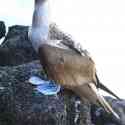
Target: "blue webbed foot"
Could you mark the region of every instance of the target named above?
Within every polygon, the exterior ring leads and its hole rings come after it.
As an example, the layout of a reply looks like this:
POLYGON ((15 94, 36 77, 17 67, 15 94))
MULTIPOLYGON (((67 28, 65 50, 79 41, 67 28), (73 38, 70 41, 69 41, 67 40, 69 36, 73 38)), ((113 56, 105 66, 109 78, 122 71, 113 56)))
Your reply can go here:
POLYGON ((43 80, 37 76, 33 76, 31 77, 30 77, 29 81, 31 84, 36 86, 36 90, 45 95, 55 95, 60 91, 61 87, 61 86, 52 81, 47 81, 43 80))

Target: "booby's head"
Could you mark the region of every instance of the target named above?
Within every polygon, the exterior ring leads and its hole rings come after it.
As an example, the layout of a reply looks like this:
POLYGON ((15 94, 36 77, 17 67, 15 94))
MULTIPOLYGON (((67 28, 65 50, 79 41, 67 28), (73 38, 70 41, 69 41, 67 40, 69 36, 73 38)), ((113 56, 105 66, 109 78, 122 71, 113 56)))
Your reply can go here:
POLYGON ((29 34, 29 38, 32 43, 33 46, 36 51, 38 52, 40 46, 45 43, 47 42, 49 31, 49 11, 48 0, 35 0, 34 13, 33 12, 32 27, 30 29, 29 34))

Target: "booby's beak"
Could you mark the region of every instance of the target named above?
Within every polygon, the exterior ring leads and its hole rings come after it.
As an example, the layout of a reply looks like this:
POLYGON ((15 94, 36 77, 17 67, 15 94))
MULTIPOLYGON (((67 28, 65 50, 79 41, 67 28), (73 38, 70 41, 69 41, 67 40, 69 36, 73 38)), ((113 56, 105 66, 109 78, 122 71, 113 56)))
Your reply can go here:
POLYGON ((109 113, 113 114, 115 117, 115 119, 116 117, 119 121, 120 119, 119 115, 115 112, 105 99, 99 92, 96 87, 95 84, 91 83, 88 84, 91 89, 96 95, 98 99, 100 105, 109 113))

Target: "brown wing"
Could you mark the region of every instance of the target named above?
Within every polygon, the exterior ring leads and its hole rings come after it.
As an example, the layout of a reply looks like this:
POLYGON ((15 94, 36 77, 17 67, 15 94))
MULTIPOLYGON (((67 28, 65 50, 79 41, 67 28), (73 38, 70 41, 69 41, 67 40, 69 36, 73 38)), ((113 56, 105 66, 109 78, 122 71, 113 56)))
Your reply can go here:
POLYGON ((64 86, 71 89, 71 87, 74 87, 80 85, 91 82, 93 81, 95 84, 95 70, 94 63, 90 58, 86 56, 82 56, 78 54, 74 51, 70 50, 66 50, 51 46, 47 45, 42 45, 40 49, 40 60, 43 66, 46 70, 49 78, 56 81, 58 83, 59 83, 64 86))
MULTIPOLYGON (((90 55, 88 51, 82 48, 83 47, 79 44, 76 44, 73 40, 71 35, 68 34, 61 31, 60 30, 56 24, 51 24, 50 27, 50 32, 49 36, 50 34, 50 39, 53 39, 62 40, 61 43, 70 49, 71 49, 77 53, 77 54, 82 55, 88 56, 90 55)), ((99 79, 98 79, 97 74, 95 74, 96 76, 94 77, 97 77, 96 81, 97 81, 96 87, 101 89, 115 97, 120 100, 120 98, 114 93, 104 85, 102 83, 101 84, 99 79)))

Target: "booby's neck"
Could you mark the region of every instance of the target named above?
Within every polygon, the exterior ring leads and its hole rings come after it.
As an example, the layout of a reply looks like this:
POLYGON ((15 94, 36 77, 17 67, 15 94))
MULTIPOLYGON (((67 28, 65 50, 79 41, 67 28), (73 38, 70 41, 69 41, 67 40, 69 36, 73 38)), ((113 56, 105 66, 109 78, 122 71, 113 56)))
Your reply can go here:
POLYGON ((49 22, 49 10, 48 1, 43 0, 45 1, 41 0, 42 1, 38 0, 41 2, 36 2, 37 0, 35 2, 34 11, 32 23, 32 27, 35 28, 44 28, 41 26, 45 25, 49 25, 48 22, 49 24, 48 20, 49 22))
POLYGON ((46 43, 48 38, 49 30, 49 9, 48 0, 35 0, 34 12, 33 14, 32 25, 30 37, 32 44, 35 50, 38 51, 38 50, 41 45, 46 43))

